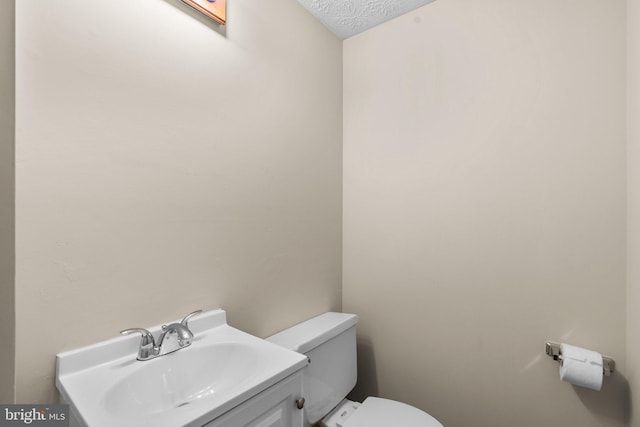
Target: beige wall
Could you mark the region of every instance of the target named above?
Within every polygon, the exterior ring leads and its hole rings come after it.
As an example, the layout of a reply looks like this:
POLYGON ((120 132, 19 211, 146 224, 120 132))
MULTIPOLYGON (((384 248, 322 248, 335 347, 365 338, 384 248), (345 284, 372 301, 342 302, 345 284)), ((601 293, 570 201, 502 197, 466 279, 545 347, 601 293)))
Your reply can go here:
POLYGON ((358 313, 363 384, 356 394, 374 393, 408 402, 429 411, 448 427, 618 426, 628 423, 628 394, 625 373, 625 0, 504 1, 440 0, 344 42, 344 207, 343 310, 358 313), (602 393, 579 389, 559 381, 558 365, 544 355, 544 340, 564 341, 608 353, 617 360, 620 372, 606 381, 602 393))
POLYGON ((633 417, 633 427, 640 427, 640 359, 640 252, 640 0, 628 0, 628 109, 627 118, 628 140, 628 169, 627 173, 628 197, 628 260, 627 269, 628 273, 627 316, 627 350, 629 383, 632 391, 633 417))
POLYGON ((14 94, 15 70, 14 52, 15 4, 14 0, 0 1, 0 326, 0 402, 5 403, 13 402, 14 394, 14 367, 15 345, 14 308, 15 304, 14 289, 14 169, 14 136, 15 102, 14 94))
MULTIPOLYGON (((345 223, 344 310, 360 314, 361 382, 356 394, 374 393, 412 403, 454 426, 625 425, 627 417, 624 309, 624 1, 525 2, 442 0, 345 42, 345 223), (601 394, 579 390, 558 381, 556 365, 541 354, 545 339, 565 340, 614 355, 621 373, 607 381, 601 394)), ((55 5, 25 0, 18 7, 17 268, 17 400, 52 402, 54 353, 115 336, 124 327, 159 323, 198 308, 226 307, 232 325, 263 336, 321 311, 340 308, 340 240, 341 44, 293 2, 231 1, 227 30, 209 26, 174 1, 105 2, 59 1, 55 5)), ((633 262, 638 256, 638 125, 629 121, 628 374, 632 388, 640 376, 640 344, 635 340, 640 287, 633 262)), ((13 236, 13 135, 0 144, 0 198, 0 232, 13 236)), ((637 116, 638 17, 638 0, 629 0, 629 118, 637 116)), ((13 321, 13 247, 0 248, 3 275, 0 300, 3 325, 13 321)), ((13 328, 2 328, 1 366, 13 377, 13 328)), ((13 19, 1 23, 0 54, 10 56, 13 19)), ((13 74, 10 58, 0 62, 1 89, 10 91, 13 74)), ((11 131, 13 101, 0 113, 0 131, 11 131)), ((13 383, 0 382, 0 402, 12 399, 13 383)), ((0 2, 0 17, 12 17, 13 2, 0 2)))
POLYGON ((263 337, 300 320, 341 305, 341 230, 342 44, 293 0, 228 2, 228 25, 225 32, 185 11, 178 1, 138 0, 85 1, 81 0, 20 0, 17 9, 17 243, 17 400, 23 402, 54 401, 54 354, 113 337, 124 327, 152 325, 182 316, 194 309, 224 307, 232 325, 263 337))

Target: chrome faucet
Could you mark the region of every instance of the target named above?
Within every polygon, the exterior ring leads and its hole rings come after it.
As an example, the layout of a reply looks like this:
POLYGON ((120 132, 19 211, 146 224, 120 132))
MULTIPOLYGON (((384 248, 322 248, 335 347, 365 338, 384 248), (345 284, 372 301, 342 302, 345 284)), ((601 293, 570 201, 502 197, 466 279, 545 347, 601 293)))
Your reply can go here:
POLYGON ((157 344, 151 332, 143 328, 132 328, 119 331, 123 335, 127 335, 135 333, 141 333, 141 339, 138 353, 137 360, 144 361, 153 359, 189 346, 191 345, 194 335, 188 327, 188 321, 193 317, 202 313, 202 310, 197 310, 184 317, 180 323, 174 323, 162 326, 162 332, 158 338, 157 344))

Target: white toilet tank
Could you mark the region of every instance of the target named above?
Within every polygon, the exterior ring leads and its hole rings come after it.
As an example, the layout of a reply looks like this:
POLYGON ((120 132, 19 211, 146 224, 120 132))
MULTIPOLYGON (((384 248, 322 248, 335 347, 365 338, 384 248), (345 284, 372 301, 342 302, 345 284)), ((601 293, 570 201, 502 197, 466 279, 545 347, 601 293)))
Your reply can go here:
POLYGON ((314 424, 321 419, 343 400, 356 384, 357 376, 356 347, 356 337, 355 326, 359 317, 353 314, 328 312, 298 324, 268 338, 266 340, 308 356, 310 363, 303 371, 303 391, 305 399, 305 416, 307 424, 314 424))

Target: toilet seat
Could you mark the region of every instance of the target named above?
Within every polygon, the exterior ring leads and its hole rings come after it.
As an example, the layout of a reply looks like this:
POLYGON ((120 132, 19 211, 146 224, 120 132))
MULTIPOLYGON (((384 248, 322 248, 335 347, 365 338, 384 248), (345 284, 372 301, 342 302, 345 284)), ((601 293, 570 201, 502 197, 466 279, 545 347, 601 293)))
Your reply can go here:
POLYGON ((442 427, 444 426, 433 417, 427 413, 412 406, 392 400, 374 397, 367 397, 360 407, 346 420, 343 427, 387 427, 392 426, 415 427, 442 427))

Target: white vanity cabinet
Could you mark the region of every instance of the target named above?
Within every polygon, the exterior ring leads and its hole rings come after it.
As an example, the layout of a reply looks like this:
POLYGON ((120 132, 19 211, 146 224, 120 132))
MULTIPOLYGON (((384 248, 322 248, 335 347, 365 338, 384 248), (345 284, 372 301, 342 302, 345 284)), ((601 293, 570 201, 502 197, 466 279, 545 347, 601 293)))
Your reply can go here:
POLYGON ((297 407, 297 401, 302 399, 302 371, 298 372, 277 383, 205 425, 205 427, 303 427, 303 411, 297 407))
MULTIPOLYGON (((70 412, 79 426, 102 427, 137 427, 144 426, 167 427, 185 426, 192 427, 302 427, 302 411, 297 409, 295 401, 302 398, 302 370, 309 364, 306 356, 233 328, 226 323, 226 311, 212 310, 201 314, 188 323, 195 338, 191 346, 144 361, 137 360, 143 342, 139 336, 133 335, 122 336, 56 355, 56 384, 63 402, 70 404, 70 412)), ((150 334, 163 334, 161 324, 148 329, 150 334)), ((182 323, 179 319, 172 323, 182 323)))

